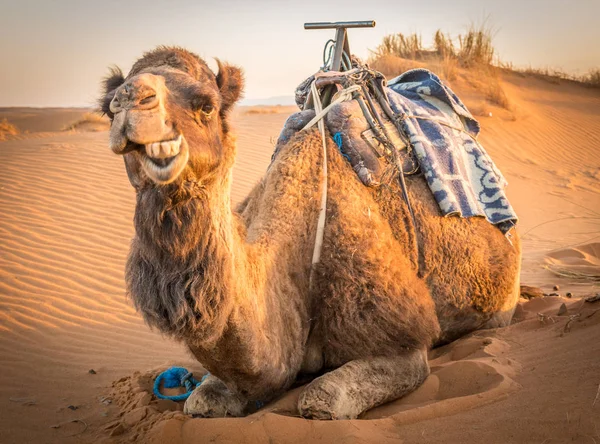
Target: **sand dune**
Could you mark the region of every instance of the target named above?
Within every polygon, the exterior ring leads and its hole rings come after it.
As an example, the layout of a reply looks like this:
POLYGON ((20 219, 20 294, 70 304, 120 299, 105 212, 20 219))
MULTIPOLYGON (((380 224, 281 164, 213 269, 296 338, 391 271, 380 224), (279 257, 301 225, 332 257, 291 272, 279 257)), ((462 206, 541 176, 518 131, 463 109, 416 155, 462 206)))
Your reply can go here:
MULTIPOLYGON (((560 285, 559 294, 573 293, 574 299, 542 298, 523 303, 515 326, 476 333, 431 354, 432 375, 420 389, 406 398, 368 412, 362 420, 335 422, 305 421, 295 416, 295 390, 246 419, 188 420, 174 404, 152 401, 147 395, 149 378, 172 364, 203 372, 182 346, 148 330, 126 299, 123 280, 124 266, 132 231, 134 196, 120 159, 107 148, 107 133, 61 132, 62 128, 80 118, 86 110, 0 110, 0 118, 10 118, 25 134, 0 143, 0 365, 0 442, 80 443, 104 440, 153 442, 206 442, 217 437, 224 442, 415 442, 590 442, 600 440, 596 423, 600 401, 592 406, 600 380, 600 313, 598 304, 584 303, 580 297, 599 291, 592 281, 558 276, 547 269, 554 266, 598 269, 598 237, 600 233, 600 93, 571 83, 556 84, 509 74, 502 81, 515 106, 513 115, 492 107, 493 117, 482 118, 482 141, 509 181, 508 195, 519 216, 524 249, 522 282, 551 292, 554 285, 560 285), (563 301, 568 304, 567 316, 556 316, 563 301), (115 438, 108 437, 117 427, 124 427, 115 438)), ((233 116, 238 136, 238 158, 234 169, 233 202, 240 201, 265 170, 287 113, 249 113, 239 108, 233 116)), ((456 84, 458 95, 479 100, 466 85, 456 84)))
POLYGON ((16 126, 21 132, 30 134, 44 132, 53 132, 60 131, 68 125, 81 118, 86 113, 90 110, 86 108, 39 108, 25 107, 19 108, 12 107, 8 108, 0 108, 0 120, 6 119, 16 126))
POLYGON ((547 269, 561 277, 580 279, 585 279, 593 281, 600 282, 600 243, 596 242, 577 247, 553 251, 547 254, 546 259, 547 269))

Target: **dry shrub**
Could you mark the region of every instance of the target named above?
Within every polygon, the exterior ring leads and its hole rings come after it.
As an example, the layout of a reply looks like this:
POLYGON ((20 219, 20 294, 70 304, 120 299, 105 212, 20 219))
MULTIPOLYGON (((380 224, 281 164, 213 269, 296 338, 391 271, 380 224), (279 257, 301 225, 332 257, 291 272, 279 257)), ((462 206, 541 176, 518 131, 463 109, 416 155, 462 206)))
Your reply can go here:
MULTIPOLYGON (((456 41, 438 29, 435 34, 433 48, 424 48, 419 34, 414 33, 407 36, 401 33, 388 35, 383 38, 382 42, 372 53, 370 60, 371 66, 387 75, 396 75, 416 66, 409 61, 415 61, 438 62, 443 78, 450 81, 456 80, 458 66, 470 70, 475 69, 479 72, 483 67, 491 70, 496 66, 517 73, 534 76, 556 84, 561 80, 575 81, 594 88, 600 88, 600 68, 593 69, 587 74, 578 76, 566 73, 560 70, 549 68, 528 68, 522 69, 516 68, 510 63, 504 63, 494 59, 495 51, 493 44, 494 30, 485 21, 481 24, 470 26, 466 33, 458 35, 456 41)), ((490 76, 488 72, 487 77, 491 77, 492 81, 488 85, 486 94, 491 102, 506 108, 510 106, 507 98, 498 80, 498 74, 490 76)))
POLYGON ((8 137, 6 136, 11 136, 19 134, 19 131, 17 127, 11 123, 5 118, 4 119, 0 121, 0 141, 4 140, 8 137))
POLYGON ((373 52, 376 57, 389 56, 394 56, 413 60, 421 58, 426 51, 424 49, 422 45, 421 36, 415 33, 406 36, 401 33, 389 35, 385 36, 384 37, 381 44, 373 52))
POLYGON ((441 59, 437 59, 430 60, 423 64, 425 68, 430 70, 434 72, 443 80, 447 82, 452 82, 456 80, 459 76, 459 72, 460 68, 456 59, 449 56, 447 56, 441 59))
POLYGON ((445 60, 448 59, 457 59, 456 49, 450 37, 441 32, 441 30, 437 30, 434 37, 434 47, 435 51, 440 58, 445 60))
POLYGON ((423 63, 390 55, 387 55, 374 58, 372 58, 369 62, 370 67, 382 73, 387 77, 394 77, 403 73, 411 69, 420 68, 425 66, 423 63))
POLYGON ((459 69, 466 69, 467 73, 465 77, 469 83, 481 92, 490 103, 497 105, 508 110, 512 110, 512 105, 501 84, 498 68, 493 65, 495 50, 493 46, 493 31, 485 22, 480 25, 471 25, 466 33, 458 36, 458 45, 453 41, 451 37, 439 30, 434 34, 434 45, 432 49, 423 48, 419 34, 405 36, 403 34, 387 35, 382 42, 373 53, 370 62, 371 67, 381 72, 387 76, 394 76, 413 68, 434 65, 444 80, 451 81, 457 80, 459 69))
POLYGON ((485 92, 486 97, 490 102, 508 110, 512 110, 512 105, 502 86, 498 77, 489 78, 485 92))
POLYGON ((495 52, 493 45, 493 30, 485 24, 479 25, 471 25, 467 32, 458 36, 458 46, 454 43, 451 37, 439 30, 434 34, 434 48, 423 48, 421 36, 415 33, 407 36, 401 33, 384 36, 381 44, 372 52, 376 58, 387 56, 394 56, 414 60, 430 59, 434 57, 443 60, 455 59, 462 67, 482 66, 491 65, 493 61, 495 52))
POLYGON ((475 89, 482 93, 488 102, 508 110, 513 110, 513 106, 509 98, 503 88, 500 77, 500 69, 489 65, 469 69, 469 75, 465 77, 468 83, 475 89))
POLYGON ((478 26, 472 25, 465 35, 458 35, 459 44, 459 48, 457 56, 462 66, 466 67, 491 65, 493 61, 495 52, 492 41, 493 37, 493 32, 485 23, 478 26))
POLYGON ((447 55, 442 59, 441 69, 443 77, 448 81, 453 81, 457 79, 458 63, 456 58, 447 55))
POLYGON ((589 86, 596 88, 600 88, 600 68, 595 68, 581 78, 581 82, 589 86))
POLYGON ((81 118, 74 122, 66 126, 63 130, 66 131, 85 131, 94 132, 105 131, 110 128, 110 123, 106 117, 99 114, 93 113, 85 113, 81 118))

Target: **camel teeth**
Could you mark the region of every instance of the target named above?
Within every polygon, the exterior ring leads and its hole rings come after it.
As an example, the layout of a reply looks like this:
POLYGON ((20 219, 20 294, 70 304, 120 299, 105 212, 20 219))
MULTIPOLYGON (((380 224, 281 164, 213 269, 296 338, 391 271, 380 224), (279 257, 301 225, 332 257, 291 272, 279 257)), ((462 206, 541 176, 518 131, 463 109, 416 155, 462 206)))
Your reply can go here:
POLYGON ((146 154, 150 157, 157 157, 160 150, 160 142, 153 142, 155 143, 150 143, 146 144, 145 149, 146 147, 146 154))
POLYGON ((160 142, 160 152, 158 157, 163 158, 171 157, 171 142, 169 141, 162 141, 164 142, 160 142))
POLYGON ((180 149, 182 138, 180 134, 177 139, 168 141, 156 142, 150 143, 145 145, 146 154, 150 157, 157 158, 166 158, 175 156, 180 153, 180 149))

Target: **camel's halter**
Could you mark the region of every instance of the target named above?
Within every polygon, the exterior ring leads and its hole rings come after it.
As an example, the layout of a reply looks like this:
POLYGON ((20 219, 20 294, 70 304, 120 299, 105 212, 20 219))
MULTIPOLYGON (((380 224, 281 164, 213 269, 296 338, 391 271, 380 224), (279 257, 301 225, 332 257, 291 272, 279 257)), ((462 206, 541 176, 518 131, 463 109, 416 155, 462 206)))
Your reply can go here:
POLYGON ((323 164, 321 178, 321 201, 309 280, 309 289, 313 289, 315 269, 320 260, 323 245, 327 205, 328 174, 327 167, 327 133, 323 119, 333 106, 348 100, 357 100, 364 116, 378 141, 391 153, 390 161, 397 171, 398 180, 411 218, 415 235, 414 242, 417 254, 417 268, 419 268, 420 256, 416 219, 409 198, 405 181, 403 168, 398 149, 394 144, 375 105, 376 101, 390 121, 394 123, 403 142, 408 146, 409 142, 401 126, 402 116, 396 115, 391 109, 383 91, 375 81, 375 72, 363 67, 353 67, 346 30, 352 28, 375 27, 375 21, 359 21, 361 22, 305 23, 305 29, 336 29, 336 40, 329 40, 324 47, 324 65, 311 84, 311 94, 316 115, 302 130, 308 129, 317 124, 321 134, 322 142, 323 164), (342 74, 337 83, 344 88, 338 92, 336 84, 326 85, 319 91, 319 74, 323 73, 334 74, 342 74))

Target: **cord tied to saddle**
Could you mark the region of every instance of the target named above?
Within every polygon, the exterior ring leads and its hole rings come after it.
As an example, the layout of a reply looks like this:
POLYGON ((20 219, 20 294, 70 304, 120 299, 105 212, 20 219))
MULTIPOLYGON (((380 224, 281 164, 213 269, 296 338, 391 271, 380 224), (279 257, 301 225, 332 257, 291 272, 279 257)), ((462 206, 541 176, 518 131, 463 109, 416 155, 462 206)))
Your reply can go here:
POLYGON ((311 268, 309 278, 309 289, 313 289, 315 268, 318 263, 319 263, 323 244, 327 205, 328 172, 327 167, 327 158, 326 129, 323 119, 333 106, 345 101, 353 99, 353 95, 362 88, 358 85, 353 85, 337 93, 337 95, 327 107, 323 109, 315 79, 311 85, 312 96, 316 115, 313 119, 306 124, 302 130, 306 130, 317 124, 321 134, 322 142, 323 164, 321 186, 321 199, 319 215, 317 225, 317 230, 311 263, 311 268))
POLYGON ((301 130, 307 130, 317 123, 322 137, 323 151, 323 160, 321 193, 321 201, 309 278, 309 289, 313 289, 315 269, 320 260, 324 237, 324 231, 326 218, 328 177, 327 165, 326 130, 324 119, 328 112, 335 106, 345 101, 357 100, 362 110, 364 115, 378 140, 389 149, 391 156, 390 161, 397 171, 398 179, 414 230, 414 241, 416 252, 416 267, 419 268, 421 251, 419 245, 416 218, 409 197, 398 150, 387 131, 365 84, 369 82, 375 93, 378 102, 390 120, 395 123, 401 138, 407 139, 399 125, 398 116, 391 112, 383 94, 376 86, 371 77, 373 73, 367 69, 354 69, 343 74, 348 81, 344 84, 345 88, 337 92, 330 104, 323 109, 318 86, 320 72, 316 75, 310 86, 312 100, 316 115, 301 130))
POLYGON ((199 381, 194 378, 192 372, 188 372, 187 369, 180 367, 172 367, 159 374, 155 380, 153 390, 154 394, 157 398, 175 401, 184 401, 189 397, 196 387, 200 386, 210 374, 210 373, 205 374, 199 381), (172 396, 164 395, 160 392, 160 384, 164 381, 164 388, 169 388, 186 387, 186 393, 172 396))
MULTIPOLYGON (((353 99, 353 94, 361 89, 360 85, 353 85, 338 92, 335 98, 327 107, 316 113, 315 117, 308 122, 302 130, 305 130, 310 128, 321 121, 332 108, 339 103, 353 99)), ((315 112, 318 104, 319 108, 321 108, 322 104, 319 97, 318 90, 316 86, 316 79, 311 85, 311 90, 313 98, 315 101, 315 112)), ((322 129, 320 125, 318 129, 322 129)))

